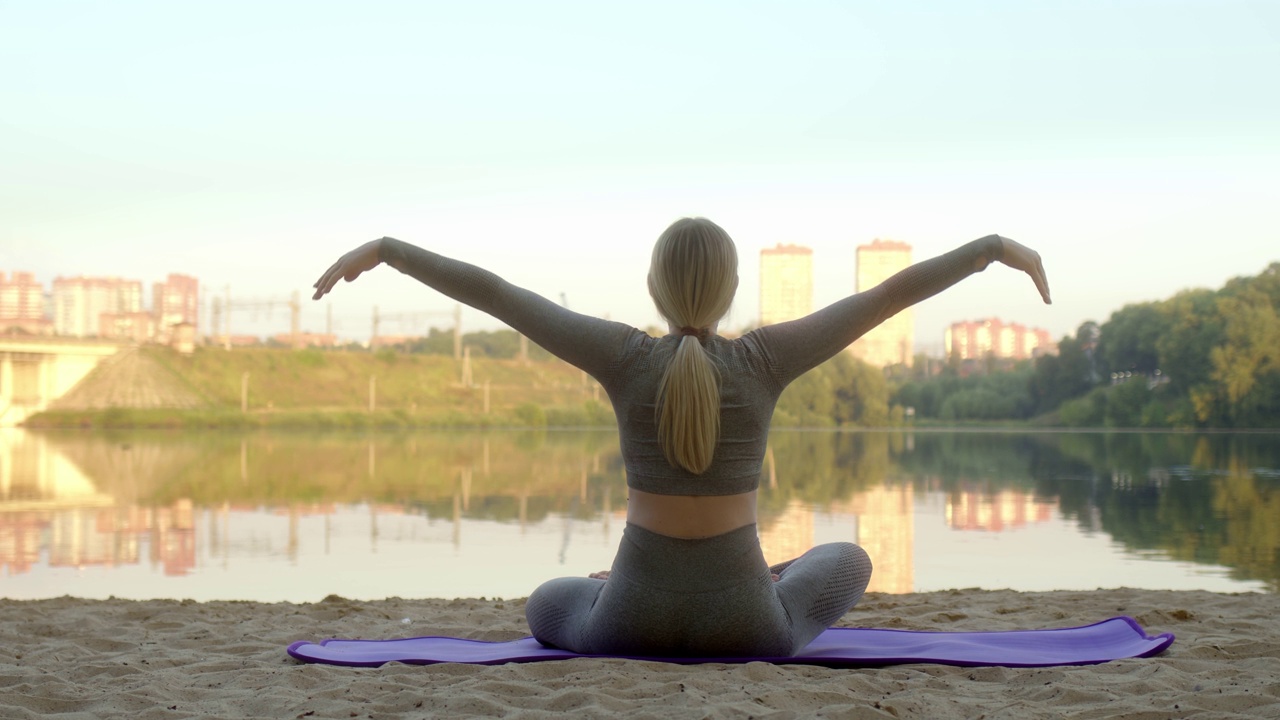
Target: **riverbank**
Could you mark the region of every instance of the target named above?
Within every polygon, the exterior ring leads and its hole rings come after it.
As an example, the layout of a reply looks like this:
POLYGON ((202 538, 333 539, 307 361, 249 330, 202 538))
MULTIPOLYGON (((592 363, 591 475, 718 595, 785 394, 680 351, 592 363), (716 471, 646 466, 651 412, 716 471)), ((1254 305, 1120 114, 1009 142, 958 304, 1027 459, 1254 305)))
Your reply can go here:
POLYGON ((556 359, 528 361, 396 353, 389 350, 370 352, 301 350, 199 348, 191 355, 182 355, 165 347, 128 348, 99 366, 46 411, 27 418, 24 427, 44 429, 208 429, 360 429, 536 427, 613 427, 613 414, 598 384, 576 368, 556 359))
POLYGON ((360 669, 298 664, 284 653, 289 641, 337 636, 379 638, 442 634, 486 640, 508 640, 526 635, 522 600, 390 600, 363 602, 333 597, 311 604, 54 599, 0 603, 0 716, 91 718, 285 717, 294 718, 514 716, 729 717, 990 718, 1272 718, 1280 711, 1280 595, 1128 590, 1032 593, 968 590, 901 595, 871 594, 842 620, 841 625, 928 630, 1008 630, 1081 625, 1117 615, 1133 615, 1149 633, 1174 632, 1178 640, 1162 656, 1079 667, 1023 669, 909 665, 855 670, 761 664, 684 666, 625 660, 580 660, 501 666, 390 666, 360 669))

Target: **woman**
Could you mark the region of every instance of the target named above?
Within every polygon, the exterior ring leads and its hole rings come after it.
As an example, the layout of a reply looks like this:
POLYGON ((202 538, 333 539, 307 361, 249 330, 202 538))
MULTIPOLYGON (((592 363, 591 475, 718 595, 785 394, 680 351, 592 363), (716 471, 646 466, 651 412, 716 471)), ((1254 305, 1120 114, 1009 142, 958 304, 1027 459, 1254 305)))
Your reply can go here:
POLYGON ((491 314, 551 352, 593 376, 607 390, 617 418, 629 489, 627 523, 612 570, 587 577, 555 579, 541 585, 529 598, 525 611, 532 634, 542 643, 584 653, 662 656, 794 656, 860 600, 871 575, 871 563, 863 549, 851 543, 826 543, 785 564, 767 567, 756 532, 756 495, 772 411, 786 384, 839 352, 887 318, 997 261, 1029 274, 1046 303, 1050 302, 1046 278, 1037 253, 994 234, 902 271, 874 289, 851 296, 804 318, 760 328, 732 341, 716 334, 717 324, 728 310, 738 284, 736 250, 728 235, 710 220, 685 218, 668 227, 655 244, 648 281, 651 297, 670 327, 667 336, 655 338, 625 324, 579 315, 479 268, 388 238, 372 241, 341 257, 316 283, 315 300, 329 292, 341 277, 350 281, 383 262, 453 298, 491 314))

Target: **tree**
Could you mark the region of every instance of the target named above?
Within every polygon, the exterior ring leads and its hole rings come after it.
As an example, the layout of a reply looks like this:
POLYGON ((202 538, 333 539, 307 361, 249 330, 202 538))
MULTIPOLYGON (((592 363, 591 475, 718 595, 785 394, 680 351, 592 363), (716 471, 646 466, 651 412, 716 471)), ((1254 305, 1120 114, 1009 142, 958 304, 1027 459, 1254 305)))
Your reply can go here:
POLYGON ((1211 350, 1209 355, 1212 369, 1210 376, 1216 386, 1218 400, 1226 406, 1225 416, 1237 427, 1266 421, 1261 415, 1275 412, 1275 408, 1262 405, 1271 399, 1255 391, 1260 382, 1280 373, 1280 320, 1270 298, 1259 290, 1249 289, 1236 295, 1217 298, 1218 313, 1226 320, 1224 330, 1225 342, 1211 350))
POLYGON ((1052 412, 1068 400, 1082 396, 1094 386, 1095 371, 1091 359, 1091 354, 1096 324, 1087 323, 1079 329, 1075 338, 1065 337, 1058 342, 1058 355, 1046 355, 1036 359, 1034 374, 1030 382, 1030 394, 1036 413, 1052 412))
POLYGON ((809 426, 822 427, 836 425, 885 426, 889 419, 889 388, 882 371, 846 353, 839 354, 795 380, 783 393, 776 408, 774 423, 779 426, 809 426))
POLYGON ((1159 303, 1144 303, 1127 306, 1113 313, 1110 319, 1101 327, 1097 353, 1102 365, 1103 373, 1130 372, 1152 376, 1161 366, 1157 343, 1166 334, 1170 319, 1166 313, 1162 312, 1159 303))

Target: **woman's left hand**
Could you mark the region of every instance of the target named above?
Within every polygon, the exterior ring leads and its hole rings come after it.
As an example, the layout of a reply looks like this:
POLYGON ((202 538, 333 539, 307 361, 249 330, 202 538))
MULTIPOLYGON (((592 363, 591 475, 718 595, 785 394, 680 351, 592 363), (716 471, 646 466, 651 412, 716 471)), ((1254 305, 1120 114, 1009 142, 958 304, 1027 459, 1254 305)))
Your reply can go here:
POLYGON ((312 300, 317 300, 332 290, 340 278, 350 282, 355 280, 359 275, 374 268, 380 263, 379 254, 381 238, 364 244, 340 257, 320 278, 313 286, 316 289, 312 300))
POLYGON ((1043 300, 1047 304, 1052 304, 1047 279, 1039 253, 1011 239, 999 236, 1003 245, 1001 262, 1010 267, 1027 273, 1033 281, 1043 300))

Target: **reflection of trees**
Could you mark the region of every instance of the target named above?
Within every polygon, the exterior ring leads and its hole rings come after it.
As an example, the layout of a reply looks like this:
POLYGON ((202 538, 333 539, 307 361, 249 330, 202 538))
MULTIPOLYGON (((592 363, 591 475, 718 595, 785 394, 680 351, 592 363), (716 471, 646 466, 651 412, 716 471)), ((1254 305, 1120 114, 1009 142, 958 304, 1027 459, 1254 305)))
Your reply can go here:
POLYGON ((763 511, 779 511, 794 499, 820 506, 847 500, 857 491, 884 481, 889 473, 889 450, 891 437, 901 442, 902 433, 826 431, 775 431, 770 434, 769 443, 776 469, 777 482, 775 487, 770 484, 770 468, 767 460, 760 492, 760 506, 763 511))
POLYGON ((58 451, 73 458, 105 493, 129 487, 129 500, 162 506, 182 497, 202 506, 235 505, 279 506, 301 503, 390 503, 412 505, 450 516, 455 496, 466 495, 466 514, 516 520, 523 505, 527 519, 536 521, 550 512, 580 507, 584 515, 598 514, 607 493, 612 505, 621 506, 626 496, 614 432, 540 433, 488 433, 446 432, 360 435, 281 433, 250 434, 212 433, 194 438, 191 434, 67 435, 49 436, 58 451), (128 457, 168 459, 147 464, 164 470, 134 473, 120 455, 128 457))
POLYGON ((1043 491, 1058 494, 1064 515, 1073 516, 1086 528, 1103 530, 1130 549, 1160 549, 1178 560, 1226 565, 1237 579, 1262 579, 1275 591, 1280 590, 1280 529, 1274 520, 1280 516, 1280 490, 1274 468, 1280 467, 1280 450, 1273 436, 1228 434, 1216 435, 1125 433, 1059 435, 1063 457, 1085 473, 1039 477, 1036 481, 1043 491))
POLYGON ((924 489, 992 493, 1014 488, 1030 491, 1034 489, 1033 480, 1036 468, 1054 460, 1044 457, 1047 449, 1036 435, 1013 433, 983 432, 969 433, 913 433, 913 449, 894 458, 901 472, 918 483, 928 484, 924 489))
POLYGON ((1224 529, 1224 541, 1218 549, 1218 561, 1233 568, 1235 577, 1264 579, 1272 592, 1280 592, 1280 515, 1280 490, 1276 486, 1276 476, 1272 474, 1270 483, 1260 484, 1256 475, 1233 471, 1227 477, 1217 479, 1213 500, 1214 510, 1232 521, 1224 529))

